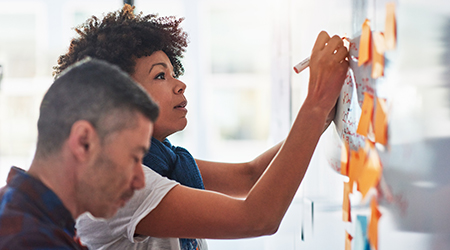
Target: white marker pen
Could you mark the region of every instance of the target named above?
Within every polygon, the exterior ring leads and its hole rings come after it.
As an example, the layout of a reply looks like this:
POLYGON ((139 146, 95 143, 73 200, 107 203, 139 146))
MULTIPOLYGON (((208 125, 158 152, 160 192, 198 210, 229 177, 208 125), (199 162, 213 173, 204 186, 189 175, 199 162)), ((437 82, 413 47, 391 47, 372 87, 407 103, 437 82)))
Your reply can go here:
POLYGON ((310 61, 310 57, 308 57, 296 65, 294 67, 294 71, 298 74, 309 66, 310 61))

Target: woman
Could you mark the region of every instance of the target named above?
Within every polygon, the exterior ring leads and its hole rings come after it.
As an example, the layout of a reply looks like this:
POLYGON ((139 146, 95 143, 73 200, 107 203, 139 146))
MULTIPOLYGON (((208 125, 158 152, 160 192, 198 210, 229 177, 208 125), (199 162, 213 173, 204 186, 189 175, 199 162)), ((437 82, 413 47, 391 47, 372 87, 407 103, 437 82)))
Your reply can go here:
MULTIPOLYGON (((281 164, 281 160, 273 160, 277 153, 283 155, 280 143, 249 162, 236 164, 211 162, 194 159, 186 149, 172 146, 167 139, 168 136, 184 129, 187 123, 187 101, 184 95, 186 85, 177 78, 185 71, 180 61, 187 45, 187 34, 179 27, 182 20, 171 17, 158 17, 154 15, 134 15, 132 7, 126 4, 122 10, 107 14, 101 21, 94 16, 76 30, 80 36, 72 40, 68 53, 61 56, 55 69, 56 75, 75 62, 87 56, 105 60, 117 65, 129 74, 147 91, 160 106, 160 116, 154 125, 154 129, 151 147, 144 159, 144 164, 162 175, 189 187, 216 191, 230 196, 263 199, 258 195, 250 195, 250 191, 268 166, 281 164)), ((131 228, 136 235, 145 235, 171 237, 177 237, 187 235, 202 235, 213 238, 235 238, 255 236, 261 234, 256 226, 251 232, 239 233, 237 224, 220 227, 217 217, 225 215, 212 215, 213 211, 209 210, 200 214, 199 222, 184 224, 185 217, 193 216, 196 212, 189 210, 200 205, 199 211, 206 207, 220 205, 212 202, 216 197, 208 197, 212 193, 195 192, 190 189, 185 196, 191 197, 191 202, 197 201, 195 205, 190 205, 189 200, 179 199, 179 203, 187 202, 183 215, 175 224, 180 223, 175 227, 161 234, 155 231, 154 210, 146 212, 136 226, 131 228)), ((318 49, 317 57, 312 57, 310 90, 313 97, 321 88, 324 80, 331 81, 337 86, 341 86, 348 66, 345 59, 347 51, 338 37, 331 38, 323 31, 316 42, 318 49), (328 65, 329 56, 339 55, 338 65, 328 65), (339 53, 329 55, 321 52, 333 46, 333 50, 338 49, 339 53), (319 66, 319 61, 328 63, 319 66)), ((320 133, 328 126, 334 115, 332 111, 338 94, 332 91, 318 95, 331 96, 333 103, 327 106, 328 100, 315 104, 327 111, 323 121, 314 124, 320 133)), ((180 239, 181 249, 206 249, 202 240, 180 239)), ((277 207, 288 206, 299 184, 293 180, 285 185, 290 190, 277 207)), ((302 156, 303 167, 298 182, 302 179, 310 158, 307 153, 316 146, 314 137, 301 142, 305 144, 312 139, 311 144, 307 146, 306 155, 302 156)), ((273 191, 281 192, 283 184, 277 184, 273 191)), ((285 210, 280 210, 276 217, 281 220, 285 210)), ((89 220, 83 220, 77 224, 91 224, 89 220)), ((298 150, 285 145, 286 151, 298 150)), ((287 165, 293 165, 297 160, 291 159, 287 165)), ((305 134, 313 124, 308 124, 305 134)), ((224 212, 230 211, 223 205, 224 212)), ((168 221, 171 219, 160 215, 168 221)), ((230 204, 238 200, 232 199, 230 204)), ((161 202, 166 203, 166 197, 161 202)), ((127 240, 133 243, 133 238, 127 240)), ((171 191, 169 196, 176 191, 171 191)))

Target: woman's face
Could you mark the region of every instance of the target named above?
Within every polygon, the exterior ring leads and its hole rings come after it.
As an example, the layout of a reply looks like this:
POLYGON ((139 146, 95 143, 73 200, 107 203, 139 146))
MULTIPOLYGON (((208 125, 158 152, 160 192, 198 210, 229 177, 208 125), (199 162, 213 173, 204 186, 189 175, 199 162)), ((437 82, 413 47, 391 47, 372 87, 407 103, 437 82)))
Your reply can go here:
POLYGON ((130 76, 143 87, 158 104, 160 109, 160 114, 154 126, 153 137, 161 141, 173 133, 183 130, 187 124, 187 120, 186 115, 188 111, 186 110, 187 101, 184 95, 186 85, 182 82, 174 77, 173 67, 169 59, 165 53, 161 51, 156 51, 152 55, 136 59, 135 73, 130 76))

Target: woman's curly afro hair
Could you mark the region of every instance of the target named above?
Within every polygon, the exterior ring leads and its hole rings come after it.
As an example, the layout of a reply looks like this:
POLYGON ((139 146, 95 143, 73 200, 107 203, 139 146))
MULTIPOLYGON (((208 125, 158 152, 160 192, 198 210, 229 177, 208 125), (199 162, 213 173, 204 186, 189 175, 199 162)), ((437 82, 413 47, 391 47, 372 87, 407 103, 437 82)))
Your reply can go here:
POLYGON ((107 61, 118 66, 130 75, 134 73, 135 59, 150 55, 157 51, 163 51, 169 58, 174 68, 174 73, 177 78, 184 73, 184 69, 180 61, 187 45, 187 34, 179 26, 183 19, 171 16, 167 17, 159 17, 153 14, 145 16, 141 13, 135 16, 133 12, 134 8, 127 4, 121 10, 109 13, 100 21, 97 17, 93 16, 83 24, 74 29, 80 35, 72 40, 67 54, 61 55, 58 60, 58 65, 53 67, 54 70, 53 75, 57 77, 62 71, 74 63, 81 60, 87 56, 107 61))

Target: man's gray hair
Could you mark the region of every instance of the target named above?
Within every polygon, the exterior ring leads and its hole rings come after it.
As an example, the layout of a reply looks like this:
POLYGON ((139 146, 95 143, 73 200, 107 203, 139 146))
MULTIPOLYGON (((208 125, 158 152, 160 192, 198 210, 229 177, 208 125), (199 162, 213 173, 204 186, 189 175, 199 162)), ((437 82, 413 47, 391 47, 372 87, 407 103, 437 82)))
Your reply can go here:
POLYGON ((137 111, 154 123, 159 113, 158 106, 140 86, 127 74, 121 71, 118 67, 101 60, 86 58, 63 71, 48 90, 43 99, 40 108, 40 114, 38 122, 38 138, 36 155, 47 155, 59 151, 64 142, 68 137, 73 124, 77 121, 84 120, 90 122, 97 131, 102 139, 109 133, 126 128, 133 120, 137 111))

